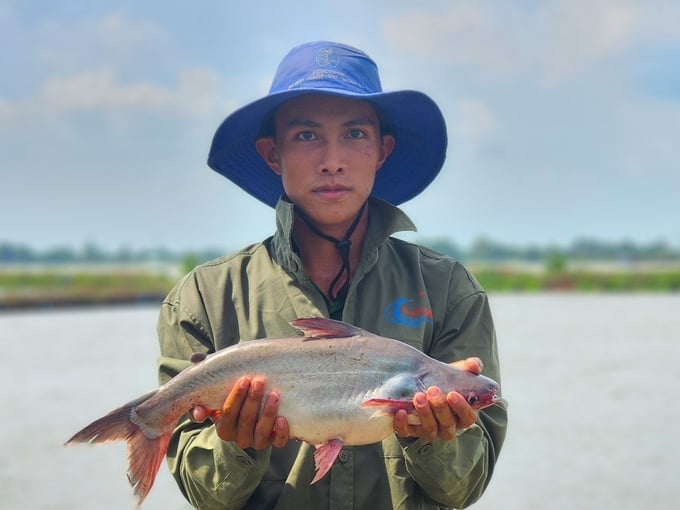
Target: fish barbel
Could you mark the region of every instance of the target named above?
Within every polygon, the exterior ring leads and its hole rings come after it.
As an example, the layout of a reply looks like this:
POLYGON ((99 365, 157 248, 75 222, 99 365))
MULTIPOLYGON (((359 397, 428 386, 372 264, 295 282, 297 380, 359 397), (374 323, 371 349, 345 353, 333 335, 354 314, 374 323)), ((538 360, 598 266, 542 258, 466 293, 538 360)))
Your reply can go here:
POLYGON ((265 392, 274 389, 280 393, 279 415, 287 419, 290 436, 315 445, 316 474, 311 483, 318 481, 329 471, 343 445, 363 445, 380 441, 393 432, 393 415, 399 408, 414 413, 413 396, 431 386, 438 386, 443 392, 458 391, 475 410, 492 405, 499 400, 497 383, 491 379, 433 359, 405 343, 373 334, 344 322, 321 318, 300 318, 290 322, 306 336, 259 339, 240 343, 203 357, 162 386, 116 409, 78 432, 65 443, 98 443, 113 440, 126 440, 128 447, 128 478, 140 505, 150 491, 176 425, 180 418, 196 406, 220 410, 232 386, 244 375, 265 376, 265 392))

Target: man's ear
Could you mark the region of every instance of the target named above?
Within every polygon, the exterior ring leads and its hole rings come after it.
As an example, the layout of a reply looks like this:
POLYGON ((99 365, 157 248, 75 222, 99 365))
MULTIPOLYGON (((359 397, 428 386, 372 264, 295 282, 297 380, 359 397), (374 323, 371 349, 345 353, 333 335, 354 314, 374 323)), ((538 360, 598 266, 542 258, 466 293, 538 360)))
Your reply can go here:
POLYGON ((281 174, 279 158, 275 143, 273 137, 260 137, 255 142, 255 147, 257 151, 272 171, 278 175, 281 174))
POLYGON ((380 169, 389 156, 392 152, 395 146, 396 141, 394 135, 383 135, 382 140, 379 159, 377 163, 377 169, 380 169))

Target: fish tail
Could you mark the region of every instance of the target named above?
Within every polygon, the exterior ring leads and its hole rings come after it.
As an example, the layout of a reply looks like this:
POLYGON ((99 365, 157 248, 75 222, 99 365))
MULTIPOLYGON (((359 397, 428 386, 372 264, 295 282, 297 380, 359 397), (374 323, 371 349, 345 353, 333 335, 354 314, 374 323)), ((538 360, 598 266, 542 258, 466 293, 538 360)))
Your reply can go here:
POLYGON ((163 431, 155 437, 148 437, 145 432, 133 419, 135 408, 157 393, 153 391, 114 410, 90 424, 72 436, 64 445, 69 445, 75 443, 101 443, 109 441, 123 440, 127 441, 128 461, 128 479, 134 491, 139 506, 146 497, 153 484, 161 463, 167 451, 172 430, 163 431))

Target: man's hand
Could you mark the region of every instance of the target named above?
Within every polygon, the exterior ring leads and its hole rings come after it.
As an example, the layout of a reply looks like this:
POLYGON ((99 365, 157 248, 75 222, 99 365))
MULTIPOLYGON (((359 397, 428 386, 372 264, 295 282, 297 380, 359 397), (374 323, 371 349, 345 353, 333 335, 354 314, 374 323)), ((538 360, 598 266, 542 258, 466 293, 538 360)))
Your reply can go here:
MULTIPOLYGON (((437 438, 445 440, 455 439, 457 430, 469 427, 476 422, 476 413, 469 405, 463 396, 454 391, 444 394, 437 386, 431 386, 424 392, 419 392, 414 395, 413 401, 416 413, 410 417, 406 410, 400 410, 395 413, 394 420, 394 429, 399 436, 406 437, 415 437, 430 441, 437 438)), ((480 358, 469 358, 451 364, 459 368, 477 374, 481 372, 483 366, 480 358)))
MULTIPOLYGON (((234 441, 241 449, 252 448, 259 450, 264 449, 270 446, 281 447, 285 446, 289 438, 288 424, 284 417, 277 416, 279 404, 279 394, 275 390, 264 396, 265 382, 263 378, 244 376, 237 381, 226 398, 222 408, 213 420, 216 428, 217 435, 224 441, 234 441), (260 415, 260 408, 264 397, 264 406, 260 415)), ((196 422, 202 422, 212 414, 203 406, 196 406, 190 412, 191 419, 196 422)))

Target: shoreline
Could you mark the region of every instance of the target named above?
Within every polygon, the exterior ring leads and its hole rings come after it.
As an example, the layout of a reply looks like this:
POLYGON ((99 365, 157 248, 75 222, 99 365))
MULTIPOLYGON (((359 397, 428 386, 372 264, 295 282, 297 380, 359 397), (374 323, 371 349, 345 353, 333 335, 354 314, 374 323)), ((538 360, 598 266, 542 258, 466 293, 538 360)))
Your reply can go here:
MULTIPOLYGON (((121 268, 96 271, 91 268, 71 268, 67 271, 52 268, 25 270, 0 267, 0 313, 9 311, 111 305, 160 304, 181 277, 176 271, 143 271, 121 268)), ((481 265, 469 264, 468 268, 487 292, 540 293, 652 293, 665 294, 680 293, 680 267, 646 268, 582 267, 557 271, 548 271, 537 268, 495 265, 481 265)))
POLYGON ((28 297, 21 297, 13 296, 9 298, 0 298, 0 313, 30 310, 46 310, 63 309, 83 307, 89 307, 127 305, 143 305, 156 304, 160 307, 162 301, 168 293, 145 293, 143 294, 107 295, 99 296, 73 296, 39 295, 28 297))

